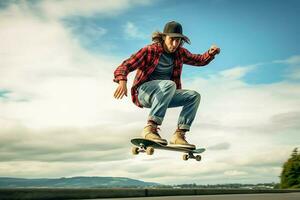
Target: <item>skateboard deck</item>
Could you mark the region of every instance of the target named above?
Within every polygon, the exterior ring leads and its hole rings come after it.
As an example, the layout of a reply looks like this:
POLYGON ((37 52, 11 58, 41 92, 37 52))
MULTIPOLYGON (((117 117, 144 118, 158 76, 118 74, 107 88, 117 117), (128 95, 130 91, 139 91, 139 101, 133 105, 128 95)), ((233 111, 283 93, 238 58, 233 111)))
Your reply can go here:
POLYGON ((152 155, 154 153, 154 149, 158 149, 165 150, 182 152, 184 153, 183 158, 183 160, 187 160, 190 158, 195 159, 198 161, 202 160, 200 155, 196 155, 196 156, 193 154, 200 154, 204 152, 205 150, 205 148, 190 149, 188 148, 172 146, 173 145, 164 145, 151 140, 146 139, 142 138, 135 138, 131 140, 131 144, 136 145, 132 148, 132 152, 135 156, 136 155, 141 152, 144 153, 145 151, 148 155, 152 155))

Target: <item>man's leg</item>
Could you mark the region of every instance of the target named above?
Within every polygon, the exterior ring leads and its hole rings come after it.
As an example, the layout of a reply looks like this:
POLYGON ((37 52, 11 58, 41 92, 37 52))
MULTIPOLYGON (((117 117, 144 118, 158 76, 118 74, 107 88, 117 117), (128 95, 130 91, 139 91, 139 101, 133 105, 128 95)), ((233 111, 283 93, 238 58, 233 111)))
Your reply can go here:
POLYGON ((201 97, 199 93, 195 91, 191 90, 176 90, 176 91, 170 103, 169 102, 169 107, 176 107, 183 106, 183 107, 178 120, 178 128, 181 129, 189 131, 190 128, 194 120, 200 103, 201 97))
POLYGON ((167 141, 159 136, 157 129, 157 126, 162 124, 166 111, 169 106, 169 104, 173 97, 175 93, 176 89, 176 85, 173 81, 167 80, 154 80, 145 83, 139 87, 138 91, 139 93, 138 98, 140 103, 146 108, 150 108, 150 112, 148 118, 148 124, 143 130, 142 134, 144 138, 149 139, 165 144, 167 144, 167 141))
POLYGON ((178 120, 178 126, 176 131, 170 142, 172 144, 176 144, 181 145, 185 147, 195 148, 195 146, 191 144, 188 143, 185 139, 185 132, 190 130, 190 128, 194 120, 200 103, 201 97, 199 93, 195 91, 191 90, 176 90, 176 91, 172 99, 169 104, 169 107, 176 107, 183 106, 183 107, 178 120))
POLYGON ((176 90, 176 85, 173 81, 167 80, 154 80, 145 83, 139 87, 138 91, 139 93, 138 98, 140 103, 145 107, 150 109, 148 120, 154 121, 156 124, 161 125, 167 110, 176 90))

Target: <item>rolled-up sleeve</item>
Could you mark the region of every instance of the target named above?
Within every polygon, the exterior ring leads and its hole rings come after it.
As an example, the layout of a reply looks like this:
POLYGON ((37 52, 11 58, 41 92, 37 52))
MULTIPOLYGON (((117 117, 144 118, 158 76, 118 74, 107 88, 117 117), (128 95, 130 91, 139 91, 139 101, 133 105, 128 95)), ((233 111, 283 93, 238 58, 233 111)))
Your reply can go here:
POLYGON ((120 80, 124 80, 127 81, 127 75, 131 72, 135 70, 140 66, 143 66, 144 64, 147 53, 147 47, 144 47, 134 54, 129 58, 122 62, 117 68, 114 72, 114 77, 113 81, 118 83, 120 80))
POLYGON ((183 60, 183 63, 186 64, 196 66, 202 66, 206 65, 215 58, 213 57, 215 56, 211 56, 208 52, 208 51, 202 54, 194 54, 190 53, 187 49, 183 48, 180 50, 183 52, 181 52, 183 60))

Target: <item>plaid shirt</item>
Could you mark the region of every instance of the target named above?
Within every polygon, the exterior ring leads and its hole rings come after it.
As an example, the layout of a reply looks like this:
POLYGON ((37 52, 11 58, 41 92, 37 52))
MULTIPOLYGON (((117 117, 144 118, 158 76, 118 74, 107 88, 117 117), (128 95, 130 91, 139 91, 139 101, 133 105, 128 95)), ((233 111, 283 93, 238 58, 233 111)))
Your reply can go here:
MULTIPOLYGON (((163 46, 159 43, 154 43, 143 48, 129 58, 122 62, 122 63, 114 72, 114 79, 113 81, 118 83, 121 80, 127 80, 127 75, 131 72, 137 69, 137 72, 131 90, 132 100, 137 106, 142 107, 138 100, 138 93, 137 88, 141 85, 148 80, 149 75, 153 72, 158 64, 160 56, 163 52, 163 46)), ((207 52, 203 54, 192 54, 186 49, 182 47, 178 47, 175 53, 174 60, 174 64, 173 73, 171 79, 173 81, 176 83, 176 88, 181 90, 181 78, 182 68, 183 64, 198 66, 202 66, 206 65, 215 58, 207 52)))

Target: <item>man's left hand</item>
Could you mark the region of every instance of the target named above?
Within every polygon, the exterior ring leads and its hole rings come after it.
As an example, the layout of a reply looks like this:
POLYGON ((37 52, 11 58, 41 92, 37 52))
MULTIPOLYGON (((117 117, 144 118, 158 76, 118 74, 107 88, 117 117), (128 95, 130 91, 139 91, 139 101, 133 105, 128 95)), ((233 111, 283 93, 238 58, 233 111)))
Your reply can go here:
POLYGON ((209 54, 213 56, 220 53, 220 48, 215 45, 212 45, 208 51, 209 54))

